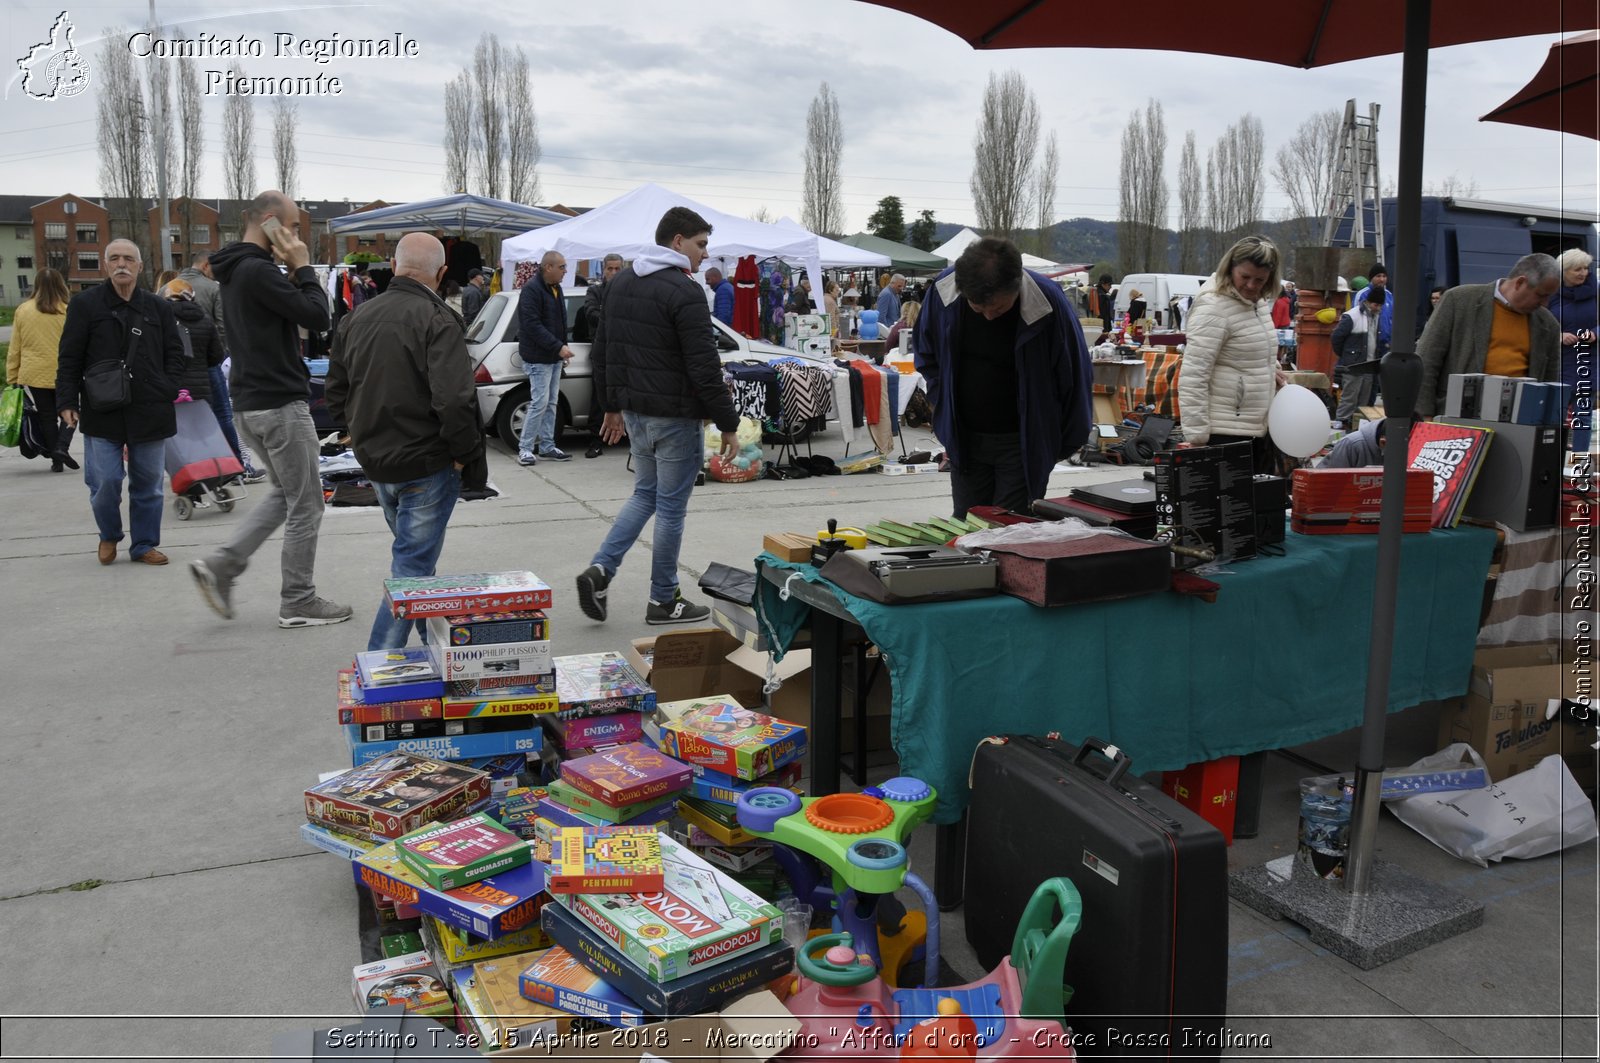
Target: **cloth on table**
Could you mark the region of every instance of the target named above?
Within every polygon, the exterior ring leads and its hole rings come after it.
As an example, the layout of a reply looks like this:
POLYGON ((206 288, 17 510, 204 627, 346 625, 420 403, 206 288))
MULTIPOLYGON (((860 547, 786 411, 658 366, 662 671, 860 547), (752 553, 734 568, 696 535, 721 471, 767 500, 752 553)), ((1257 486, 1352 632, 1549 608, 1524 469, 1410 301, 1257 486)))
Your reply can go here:
POLYGON ((869 435, 879 453, 887 453, 892 447, 891 417, 888 404, 888 388, 884 381, 884 372, 869 362, 858 361, 852 363, 852 370, 859 373, 863 387, 863 404, 869 435))
MULTIPOLYGON (((1059 732, 1071 743, 1093 735, 1126 749, 1139 772, 1173 770, 1219 757, 1300 744, 1360 725, 1366 674, 1348 662, 1366 660, 1378 537, 1288 534, 1283 557, 1260 557, 1215 577, 1221 588, 1215 603, 1169 594, 1044 610, 1007 595, 952 603, 886 606, 851 596, 820 577, 815 568, 761 555, 756 563, 829 588, 884 654, 892 684, 891 737, 902 773, 924 779, 939 792, 935 823, 956 822, 967 802, 966 774, 974 746, 990 734, 1059 732), (1329 623, 1326 587, 1346 588, 1338 623, 1329 623), (1128 632, 1138 632, 1138 647, 1130 647, 1128 632)), ((1470 675, 1482 589, 1494 543, 1492 530, 1460 528, 1404 537, 1389 711, 1463 694, 1470 675)), ((780 600, 779 588, 763 578, 757 599, 764 629, 779 659, 811 612, 798 599, 780 600)))
POLYGON ((1485 647, 1555 642, 1574 637, 1576 621, 1582 618, 1584 610, 1567 608, 1577 591, 1574 585, 1563 585, 1570 561, 1567 554, 1579 529, 1552 529, 1519 532, 1503 524, 1496 524, 1504 538, 1500 577, 1495 581, 1493 597, 1478 636, 1478 646, 1485 647), (1564 619, 1568 630, 1563 632, 1564 619))
POLYGON ((792 431, 809 422, 825 420, 831 397, 827 370, 798 360, 780 359, 771 363, 778 375, 780 403, 786 428, 792 431))
POLYGON ((766 363, 733 363, 724 366, 724 375, 730 384, 736 409, 741 417, 750 417, 759 421, 769 430, 775 430, 782 415, 779 393, 778 372, 766 363))
POLYGON ((1147 368, 1145 389, 1140 402, 1160 414, 1179 420, 1177 379, 1181 369, 1182 355, 1168 351, 1146 351, 1142 352, 1147 368))
POLYGON ((832 392, 833 408, 847 452, 856 440, 858 429, 852 417, 852 375, 847 372, 835 372, 832 377, 831 388, 832 392))
POLYGON ((887 409, 892 412, 889 418, 892 435, 898 436, 900 432, 900 417, 902 408, 899 397, 902 382, 900 373, 896 371, 885 372, 887 409))

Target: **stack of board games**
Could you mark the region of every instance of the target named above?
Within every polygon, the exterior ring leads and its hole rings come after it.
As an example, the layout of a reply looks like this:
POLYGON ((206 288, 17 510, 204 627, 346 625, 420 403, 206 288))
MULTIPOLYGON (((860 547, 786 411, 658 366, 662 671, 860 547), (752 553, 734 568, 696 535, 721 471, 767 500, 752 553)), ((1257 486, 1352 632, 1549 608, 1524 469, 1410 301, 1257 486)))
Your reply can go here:
POLYGON ((562 762, 560 766, 560 779, 571 787, 613 810, 622 810, 681 792, 691 784, 692 772, 688 765, 642 742, 629 742, 604 751, 562 762))
POLYGON ((526 997, 618 1025, 718 1010, 726 1003, 790 971, 795 952, 784 940, 781 912, 705 862, 666 835, 658 836, 664 884, 660 890, 630 893, 555 893, 540 915, 543 927, 565 956, 551 952, 522 973, 522 993, 526 997), (574 961, 594 977, 585 977, 572 966, 574 961))
POLYGON ((620 652, 608 651, 600 653, 562 656, 555 659, 558 711, 542 720, 554 749, 562 760, 584 756, 613 745, 639 741, 643 735, 642 715, 656 709, 656 694, 620 652))

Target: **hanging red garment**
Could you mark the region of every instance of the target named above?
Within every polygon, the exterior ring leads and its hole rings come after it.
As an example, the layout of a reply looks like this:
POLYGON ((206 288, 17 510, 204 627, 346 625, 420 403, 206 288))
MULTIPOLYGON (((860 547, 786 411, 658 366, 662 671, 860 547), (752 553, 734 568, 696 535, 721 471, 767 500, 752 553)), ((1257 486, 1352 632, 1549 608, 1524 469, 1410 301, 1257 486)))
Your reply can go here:
POLYGON ((734 275, 735 299, 732 327, 743 336, 754 339, 761 338, 761 327, 759 305, 759 274, 754 255, 743 257, 738 261, 734 275))

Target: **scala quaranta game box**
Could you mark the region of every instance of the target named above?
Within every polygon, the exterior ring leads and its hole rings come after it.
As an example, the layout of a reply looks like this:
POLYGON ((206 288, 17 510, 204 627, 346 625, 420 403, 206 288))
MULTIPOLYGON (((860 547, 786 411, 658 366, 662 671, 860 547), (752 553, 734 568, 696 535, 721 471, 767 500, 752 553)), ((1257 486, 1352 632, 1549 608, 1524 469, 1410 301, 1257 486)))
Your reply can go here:
POLYGON ((660 749, 679 760, 741 779, 754 779, 803 757, 807 746, 806 728, 745 708, 729 695, 717 695, 707 698, 669 702, 659 705, 646 728, 660 749))

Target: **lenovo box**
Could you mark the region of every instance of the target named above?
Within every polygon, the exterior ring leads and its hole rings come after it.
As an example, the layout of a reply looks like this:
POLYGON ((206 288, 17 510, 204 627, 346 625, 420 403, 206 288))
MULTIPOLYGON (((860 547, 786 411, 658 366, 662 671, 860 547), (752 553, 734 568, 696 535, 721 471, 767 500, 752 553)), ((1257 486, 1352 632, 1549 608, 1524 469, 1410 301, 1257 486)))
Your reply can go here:
POLYGON ((1440 719, 1439 747, 1455 742, 1467 742, 1482 755, 1492 778, 1498 781, 1535 766, 1543 757, 1561 752, 1559 720, 1546 719, 1549 702, 1562 696, 1563 668, 1554 645, 1484 648, 1475 655, 1469 692, 1453 711, 1447 706, 1440 719))

